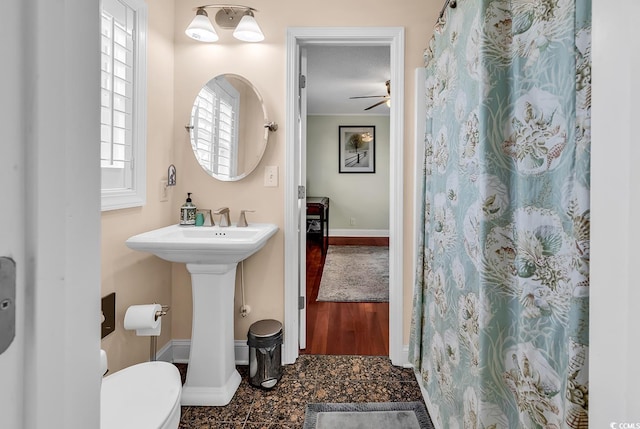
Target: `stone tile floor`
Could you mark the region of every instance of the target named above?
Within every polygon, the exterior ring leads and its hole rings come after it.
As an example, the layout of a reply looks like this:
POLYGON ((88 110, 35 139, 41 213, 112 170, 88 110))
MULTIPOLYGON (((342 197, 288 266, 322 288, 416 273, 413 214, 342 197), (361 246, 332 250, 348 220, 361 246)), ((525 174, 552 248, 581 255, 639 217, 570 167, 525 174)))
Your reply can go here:
MULTIPOLYGON (((295 364, 283 366, 283 377, 273 389, 265 390, 251 386, 248 381, 248 366, 238 366, 242 382, 233 399, 227 406, 217 407, 183 406, 179 429, 197 428, 254 429, 264 428, 275 429, 287 429, 302 428, 304 422, 305 408, 308 403, 395 402, 423 401, 420 389, 412 370, 394 367, 387 357, 369 356, 343 356, 301 355, 295 364)), ((186 365, 176 364, 184 376, 186 365)))

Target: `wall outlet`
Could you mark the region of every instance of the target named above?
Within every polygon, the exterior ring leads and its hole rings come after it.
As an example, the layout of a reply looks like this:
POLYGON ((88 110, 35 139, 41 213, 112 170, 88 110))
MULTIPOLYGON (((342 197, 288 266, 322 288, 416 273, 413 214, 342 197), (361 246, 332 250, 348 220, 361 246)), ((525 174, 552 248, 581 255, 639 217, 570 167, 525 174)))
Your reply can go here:
POLYGON ((240 314, 242 317, 246 317, 251 311, 251 307, 248 305, 242 305, 240 308, 240 314))
POLYGON ((356 224, 356 219, 353 217, 351 217, 350 220, 350 224, 351 226, 355 226, 356 224))
POLYGON ((276 166, 265 166, 264 177, 264 186, 267 187, 277 187, 278 185, 278 167, 276 166))
POLYGON ((161 180, 159 184, 159 200, 160 202, 164 202, 168 201, 168 198, 169 188, 167 184, 167 180, 161 180))

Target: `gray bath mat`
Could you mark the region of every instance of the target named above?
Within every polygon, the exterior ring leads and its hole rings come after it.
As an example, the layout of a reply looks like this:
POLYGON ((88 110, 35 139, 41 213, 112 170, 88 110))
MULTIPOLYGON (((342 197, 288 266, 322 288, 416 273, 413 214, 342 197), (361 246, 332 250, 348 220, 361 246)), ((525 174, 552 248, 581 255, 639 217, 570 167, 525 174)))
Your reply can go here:
POLYGON ((376 429, 434 429, 433 425, 423 403, 419 402, 395 402, 391 403, 346 403, 334 404, 326 403, 308 404, 306 408, 304 429, 355 429, 359 428, 376 429))

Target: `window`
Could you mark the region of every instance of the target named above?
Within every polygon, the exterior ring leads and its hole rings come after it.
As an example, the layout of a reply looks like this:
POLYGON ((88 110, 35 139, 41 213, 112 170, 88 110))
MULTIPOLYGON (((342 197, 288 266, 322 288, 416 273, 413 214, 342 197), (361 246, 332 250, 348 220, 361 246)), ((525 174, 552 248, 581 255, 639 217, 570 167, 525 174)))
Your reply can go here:
POLYGON ((102 211, 129 207, 142 206, 146 201, 146 29, 147 16, 146 6, 143 0, 102 0, 101 19, 101 152, 102 211))
POLYGON ((240 94, 223 76, 219 76, 203 87, 196 98, 192 113, 192 121, 193 131, 192 146, 202 167, 210 173, 218 177, 233 177, 237 175, 238 165, 238 118, 240 106, 240 94))

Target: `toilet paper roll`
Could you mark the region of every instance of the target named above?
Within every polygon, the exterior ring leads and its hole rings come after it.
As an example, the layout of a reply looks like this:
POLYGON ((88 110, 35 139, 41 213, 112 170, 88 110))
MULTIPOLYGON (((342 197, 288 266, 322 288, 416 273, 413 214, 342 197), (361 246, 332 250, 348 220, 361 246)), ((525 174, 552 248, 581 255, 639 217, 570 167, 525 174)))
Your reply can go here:
POLYGON ((159 336, 161 332, 161 317, 156 318, 156 312, 160 312, 162 308, 160 304, 149 304, 145 305, 134 305, 129 307, 126 312, 124 320, 124 328, 128 330, 136 330, 136 334, 139 336, 159 336))

